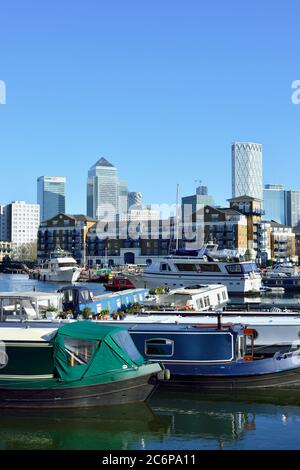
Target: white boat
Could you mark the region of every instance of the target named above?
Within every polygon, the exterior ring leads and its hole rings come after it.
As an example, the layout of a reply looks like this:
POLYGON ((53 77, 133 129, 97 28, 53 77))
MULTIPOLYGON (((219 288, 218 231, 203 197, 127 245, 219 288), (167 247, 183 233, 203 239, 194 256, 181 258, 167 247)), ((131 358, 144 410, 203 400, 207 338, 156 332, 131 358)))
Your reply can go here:
POLYGON ((147 267, 140 273, 123 272, 136 287, 145 287, 149 288, 153 287, 166 286, 171 289, 199 284, 221 284, 226 286, 229 293, 234 294, 255 293, 259 293, 261 286, 261 275, 255 263, 251 262, 221 260, 207 255, 192 256, 184 255, 175 255, 163 258, 147 267))
POLYGON ((189 311, 189 310, 201 312, 204 311, 222 308, 229 301, 227 289, 224 285, 197 285, 183 288, 174 289, 160 294, 149 295, 145 297, 144 304, 145 308, 149 307, 167 310, 173 310, 180 311, 184 310, 189 311))
POLYGON ((49 319, 55 318, 62 309, 62 293, 54 293, 30 291, 26 292, 0 292, 0 322, 11 321, 38 320, 42 318, 49 319))
POLYGON ((49 259, 43 262, 39 268, 38 275, 39 279, 44 281, 61 282, 66 282, 71 283, 75 282, 80 278, 81 270, 78 266, 76 261, 73 257, 66 253, 62 252, 55 252, 50 255, 49 259))

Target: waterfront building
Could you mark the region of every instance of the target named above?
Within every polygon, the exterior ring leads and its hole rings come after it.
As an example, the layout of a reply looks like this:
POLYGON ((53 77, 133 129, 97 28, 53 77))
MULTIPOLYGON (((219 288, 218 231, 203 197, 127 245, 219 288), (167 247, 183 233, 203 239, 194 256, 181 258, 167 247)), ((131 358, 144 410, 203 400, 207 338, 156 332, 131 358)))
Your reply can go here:
POLYGON ((5 258, 8 257, 10 258, 11 256, 11 243, 6 241, 0 241, 0 263, 2 263, 5 258))
POLYGON ((38 259, 47 259, 51 253, 56 250, 62 250, 71 254, 79 264, 85 264, 86 252, 86 241, 88 232, 90 228, 96 225, 96 220, 84 215, 71 215, 61 213, 46 221, 41 222, 38 231, 38 259))
POLYGON ((37 235, 40 219, 40 206, 37 204, 28 204, 23 201, 14 201, 7 205, 4 210, 5 218, 6 235, 5 240, 11 242, 12 246, 12 255, 14 259, 19 260, 29 259, 35 256, 35 248, 37 240, 37 235))
POLYGON ((247 196, 262 200, 263 198, 263 181, 262 158, 262 146, 261 144, 246 142, 237 142, 232 144, 232 198, 247 196))
POLYGON ((266 220, 273 220, 281 224, 285 224, 286 220, 285 207, 285 195, 284 186, 277 184, 269 184, 264 187, 263 193, 263 199, 264 211, 266 220))
POLYGON ((141 192, 129 192, 128 195, 128 206, 129 210, 132 206, 143 206, 143 196, 141 192))
POLYGON ((100 158, 90 169, 88 173, 87 188, 87 215, 94 219, 100 220, 104 218, 113 220, 118 212, 118 206, 119 184, 117 173, 117 168, 104 158, 100 158))
MULTIPOLYGON (((125 236, 122 230, 122 237, 117 228, 117 236, 113 235, 108 232, 104 232, 100 233, 99 225, 92 227, 89 231, 87 239, 87 259, 90 266, 105 264, 114 265, 134 264, 143 265, 149 264, 162 257, 169 255, 176 246, 174 220, 170 219, 166 220, 152 220, 136 221, 134 233, 132 231, 132 221, 127 221, 127 231, 125 236)), ((180 238, 179 243, 179 247, 183 247, 183 242, 180 238)))
POLYGON ((285 224, 291 227, 295 227, 300 225, 300 190, 287 190, 289 191, 285 191, 285 201, 286 219, 285 224))
POLYGON ((47 220, 61 212, 64 213, 65 211, 65 199, 66 179, 65 177, 49 176, 40 176, 37 180, 37 202, 40 206, 40 217, 41 221, 47 220))
POLYGON ((262 221, 256 226, 258 227, 257 240, 258 247, 257 250, 257 259, 260 265, 265 266, 267 265, 267 260, 271 260, 272 256, 271 247, 271 223, 268 221, 262 221))
POLYGON ((7 217, 7 206, 3 205, 0 205, 0 240, 2 240, 7 241, 8 239, 7 217))
POLYGON ((293 259, 296 255, 296 243, 295 234, 292 229, 293 228, 278 223, 274 221, 270 221, 271 229, 271 258, 275 261, 281 262, 287 259, 293 259))
POLYGON ((238 211, 230 208, 217 208, 209 206, 205 206, 204 211, 204 225, 205 235, 204 237, 205 243, 212 243, 217 244, 219 249, 225 249, 236 250, 239 255, 244 255, 248 247, 247 228, 247 217, 238 211))
POLYGON ((238 197, 232 198, 228 200, 230 204, 230 208, 240 212, 247 217, 247 236, 248 250, 253 250, 258 253, 258 237, 259 225, 261 222, 263 213, 262 206, 262 201, 259 199, 245 195, 238 197))

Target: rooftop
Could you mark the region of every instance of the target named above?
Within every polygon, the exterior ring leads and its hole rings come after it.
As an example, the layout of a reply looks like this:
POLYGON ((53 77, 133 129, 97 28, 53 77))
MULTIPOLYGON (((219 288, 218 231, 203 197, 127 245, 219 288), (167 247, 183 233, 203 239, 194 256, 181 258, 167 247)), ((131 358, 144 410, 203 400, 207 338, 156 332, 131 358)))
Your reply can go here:
POLYGON ((108 167, 115 168, 114 165, 113 165, 105 158, 103 157, 99 159, 92 167, 92 168, 100 166, 104 167, 108 167))

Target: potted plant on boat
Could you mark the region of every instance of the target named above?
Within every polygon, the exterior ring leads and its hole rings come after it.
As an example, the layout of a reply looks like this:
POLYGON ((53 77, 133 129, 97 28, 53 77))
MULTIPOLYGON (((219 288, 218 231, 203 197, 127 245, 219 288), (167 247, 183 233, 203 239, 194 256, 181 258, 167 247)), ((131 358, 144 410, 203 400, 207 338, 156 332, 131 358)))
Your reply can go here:
POLYGON ((92 317, 92 309, 89 307, 83 307, 85 308, 81 311, 83 319, 91 319, 92 317))
POLYGON ((110 309, 104 309, 100 312, 99 316, 101 320, 108 320, 110 311, 108 310, 110 309))

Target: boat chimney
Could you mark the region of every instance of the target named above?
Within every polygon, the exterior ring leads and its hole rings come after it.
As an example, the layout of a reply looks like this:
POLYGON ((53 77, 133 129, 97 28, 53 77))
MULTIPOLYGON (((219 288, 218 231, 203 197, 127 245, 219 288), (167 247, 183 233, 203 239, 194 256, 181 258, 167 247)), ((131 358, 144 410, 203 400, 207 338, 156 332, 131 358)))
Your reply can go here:
POLYGON ((218 312, 217 315, 217 323, 218 327, 217 325, 218 330, 221 330, 222 328, 222 316, 221 312, 218 312))

